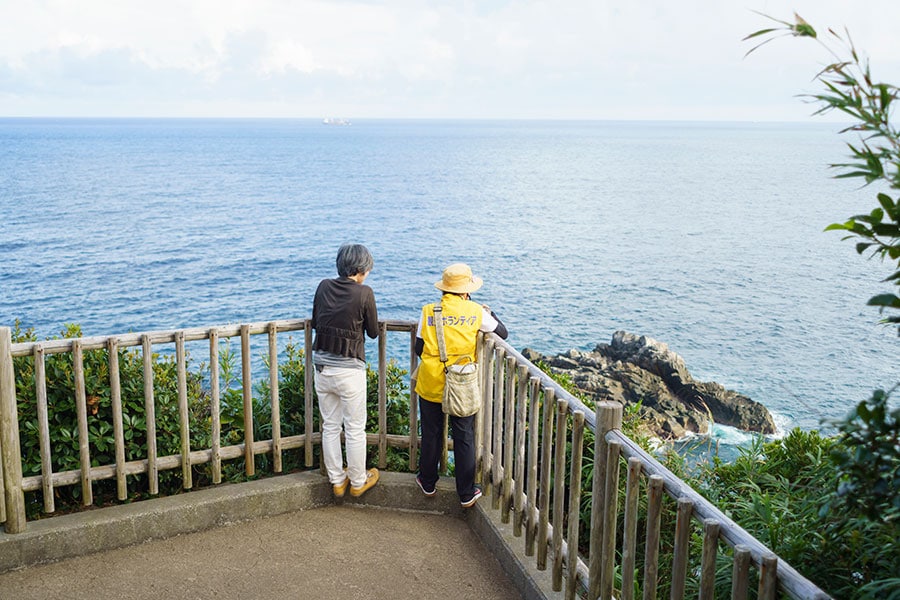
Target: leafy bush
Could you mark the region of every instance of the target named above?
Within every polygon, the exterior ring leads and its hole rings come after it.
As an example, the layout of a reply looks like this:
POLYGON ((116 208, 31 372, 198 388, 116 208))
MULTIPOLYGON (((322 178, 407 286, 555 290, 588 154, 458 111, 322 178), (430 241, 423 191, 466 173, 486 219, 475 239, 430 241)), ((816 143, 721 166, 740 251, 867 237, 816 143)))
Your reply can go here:
POLYGON ((871 399, 860 403, 845 420, 836 423, 842 442, 832 450, 832 457, 839 470, 839 481, 837 495, 850 510, 859 512, 874 521, 900 522, 900 407, 891 411, 889 405, 890 393, 878 389, 871 399))
POLYGON ((830 457, 847 452, 848 448, 840 437, 824 437, 817 432, 794 429, 783 439, 770 442, 760 441, 742 451, 736 460, 727 464, 717 460, 700 476, 689 482, 741 526, 820 587, 836 597, 845 598, 889 597, 869 594, 872 589, 892 589, 900 595, 900 588, 890 581, 900 567, 900 547, 896 523, 872 521, 857 511, 846 510, 836 490, 842 469, 830 457))
MULTIPOLYGON (((45 372, 49 428, 53 471, 60 472, 80 469, 78 428, 75 393, 75 373, 71 352, 45 355, 45 372)), ((107 350, 88 350, 83 353, 83 362, 89 447, 92 467, 115 463, 115 447, 109 379, 109 354, 107 350)), ((126 462, 147 457, 146 418, 144 402, 142 356, 137 350, 119 350, 119 361, 126 462)), ((158 456, 180 453, 177 381, 177 368, 173 357, 154 354, 154 381, 158 456)), ((41 464, 33 356, 15 358, 16 386, 24 476, 41 474, 41 464)), ((205 407, 201 393, 201 374, 188 372, 187 381, 189 406, 194 422, 205 407)), ((81 499, 81 486, 55 487, 56 501, 64 508, 77 505, 81 499)), ((115 481, 105 480, 94 483, 96 502, 100 504, 115 497, 115 481)), ((160 488, 172 494, 181 487, 180 473, 160 472, 160 488)), ((148 492, 147 476, 129 478, 130 491, 133 497, 140 497, 148 492)), ((17 320, 12 334, 13 342, 37 341, 32 330, 23 331, 17 320)), ((56 339, 81 338, 81 328, 76 325, 67 325, 56 339)), ((28 504, 32 513, 37 510, 37 501, 33 496, 28 504)))

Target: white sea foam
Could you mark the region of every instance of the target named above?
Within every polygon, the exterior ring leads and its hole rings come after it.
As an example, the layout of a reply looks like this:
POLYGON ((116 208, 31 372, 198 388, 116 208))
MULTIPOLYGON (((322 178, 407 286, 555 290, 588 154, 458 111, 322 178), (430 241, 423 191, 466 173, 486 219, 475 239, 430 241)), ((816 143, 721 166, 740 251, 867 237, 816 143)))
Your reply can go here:
POLYGON ((733 427, 716 424, 711 427, 711 438, 719 443, 737 447, 746 446, 752 443, 758 435, 753 433, 740 430, 733 427))
POLYGON ((774 439, 783 439, 793 427, 792 420, 788 417, 774 410, 769 409, 776 427, 776 433, 771 436, 774 439))

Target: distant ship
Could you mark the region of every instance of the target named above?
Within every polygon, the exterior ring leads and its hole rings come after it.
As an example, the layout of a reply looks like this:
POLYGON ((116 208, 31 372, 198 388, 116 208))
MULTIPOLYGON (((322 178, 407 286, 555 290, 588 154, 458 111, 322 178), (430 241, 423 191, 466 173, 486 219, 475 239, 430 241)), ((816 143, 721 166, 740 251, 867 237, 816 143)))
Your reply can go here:
POLYGON ((323 124, 328 125, 347 126, 352 125, 350 121, 342 118, 328 117, 323 120, 323 124))

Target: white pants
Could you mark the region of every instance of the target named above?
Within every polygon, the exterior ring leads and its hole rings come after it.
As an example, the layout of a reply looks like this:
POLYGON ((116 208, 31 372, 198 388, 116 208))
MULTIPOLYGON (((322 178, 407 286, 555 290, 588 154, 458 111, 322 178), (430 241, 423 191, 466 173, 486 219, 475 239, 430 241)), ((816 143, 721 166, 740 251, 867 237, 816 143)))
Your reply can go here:
POLYGON ((342 484, 345 478, 341 442, 341 432, 343 426, 347 458, 347 472, 352 486, 357 487, 364 485, 366 478, 366 437, 365 428, 367 417, 366 394, 366 373, 365 369, 344 368, 325 366, 321 371, 317 368, 315 374, 315 384, 322 421, 322 453, 329 479, 332 484, 342 484))

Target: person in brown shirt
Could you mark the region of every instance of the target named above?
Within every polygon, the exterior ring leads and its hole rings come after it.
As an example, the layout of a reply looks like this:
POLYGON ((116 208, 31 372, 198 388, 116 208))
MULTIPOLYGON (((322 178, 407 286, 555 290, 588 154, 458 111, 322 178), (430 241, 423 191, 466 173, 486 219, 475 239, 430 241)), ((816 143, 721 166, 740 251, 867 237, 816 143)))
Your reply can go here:
POLYGON ((313 348, 313 362, 315 366, 315 385, 322 422, 322 455, 335 497, 342 497, 349 486, 351 496, 360 496, 377 483, 379 476, 378 470, 374 468, 366 470, 366 439, 365 426, 367 418, 366 385, 365 335, 375 339, 378 335, 378 319, 374 294, 371 288, 363 283, 374 265, 373 257, 365 246, 358 244, 345 244, 340 247, 336 260, 338 278, 321 280, 314 298, 311 324, 316 333, 313 348), (343 468, 341 441, 342 429, 345 437, 347 468, 343 468))

